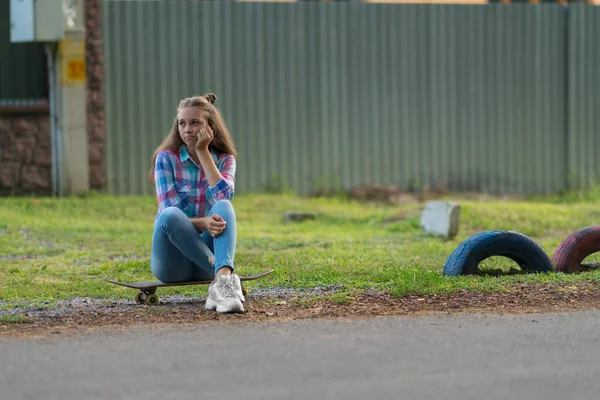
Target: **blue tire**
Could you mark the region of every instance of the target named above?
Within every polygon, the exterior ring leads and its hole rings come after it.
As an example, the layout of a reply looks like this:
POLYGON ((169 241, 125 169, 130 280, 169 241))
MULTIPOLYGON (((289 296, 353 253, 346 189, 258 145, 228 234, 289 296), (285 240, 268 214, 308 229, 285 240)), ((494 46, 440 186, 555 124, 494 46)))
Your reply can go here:
POLYGON ((513 260, 526 272, 547 272, 553 270, 551 261, 546 253, 534 240, 523 234, 514 231, 502 230, 493 230, 475 234, 464 241, 454 250, 447 260, 443 270, 443 275, 454 276, 472 274, 476 272, 480 263, 487 258, 494 256, 504 256, 513 260))

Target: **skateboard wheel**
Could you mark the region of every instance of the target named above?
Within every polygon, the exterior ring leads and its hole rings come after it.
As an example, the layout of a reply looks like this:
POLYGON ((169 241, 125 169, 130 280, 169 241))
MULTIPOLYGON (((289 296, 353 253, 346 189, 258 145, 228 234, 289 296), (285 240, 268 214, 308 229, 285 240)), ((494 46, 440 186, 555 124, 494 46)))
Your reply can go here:
POLYGON ((142 292, 138 292, 135 297, 135 301, 137 304, 141 304, 144 303, 145 299, 144 298, 145 294, 142 292))
POLYGON ((154 305, 158 304, 158 298, 156 295, 152 294, 150 295, 148 295, 146 299, 146 304, 150 305, 154 305))
POLYGON ((248 292, 246 288, 242 286, 242 295, 243 293, 244 297, 247 297, 248 296, 248 292))

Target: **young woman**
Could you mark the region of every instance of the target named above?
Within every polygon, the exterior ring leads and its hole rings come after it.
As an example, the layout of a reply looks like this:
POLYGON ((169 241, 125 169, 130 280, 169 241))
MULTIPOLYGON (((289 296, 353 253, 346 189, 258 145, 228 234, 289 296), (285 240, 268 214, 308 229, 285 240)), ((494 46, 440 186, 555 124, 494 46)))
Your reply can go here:
POLYGON ((154 226, 150 264, 152 273, 161 281, 166 283, 214 279, 209 288, 209 293, 205 308, 219 312, 242 312, 244 299, 239 278, 234 272, 234 259, 236 243, 236 216, 230 201, 234 194, 236 159, 237 154, 233 141, 219 112, 215 107, 216 96, 210 93, 203 96, 192 97, 181 100, 177 109, 177 115, 169 134, 153 154, 150 178, 156 188, 158 211, 154 226))

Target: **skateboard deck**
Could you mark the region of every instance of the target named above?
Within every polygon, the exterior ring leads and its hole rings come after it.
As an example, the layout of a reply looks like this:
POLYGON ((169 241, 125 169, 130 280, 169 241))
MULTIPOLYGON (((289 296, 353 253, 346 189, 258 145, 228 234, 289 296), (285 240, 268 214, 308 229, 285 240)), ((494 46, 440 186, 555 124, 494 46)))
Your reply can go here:
MULTIPOLYGON (((164 283, 160 281, 138 282, 122 282, 106 279, 107 282, 126 287, 141 290, 136 294, 135 299, 136 303, 153 305, 158 304, 158 297, 155 293, 157 288, 161 287, 180 286, 197 285, 210 284, 213 280, 206 280, 182 282, 170 283, 164 283)), ((255 275, 247 276, 239 276, 241 282, 259 279, 275 271, 271 269, 255 275)), ((248 294, 245 288, 242 285, 242 290, 245 297, 248 294)))

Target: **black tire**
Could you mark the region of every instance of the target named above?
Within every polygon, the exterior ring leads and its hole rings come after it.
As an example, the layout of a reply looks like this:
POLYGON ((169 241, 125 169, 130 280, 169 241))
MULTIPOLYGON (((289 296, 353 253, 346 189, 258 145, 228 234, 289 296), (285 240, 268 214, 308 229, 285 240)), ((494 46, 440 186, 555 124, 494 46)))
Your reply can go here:
POLYGON ((484 260, 493 256, 504 256, 513 260, 526 272, 545 272, 552 271, 552 264, 548 256, 538 244, 527 236, 518 232, 505 230, 492 230, 475 234, 464 241, 454 250, 447 260, 443 270, 443 275, 452 276, 471 274, 477 272, 479 264, 484 260))
POLYGON ((575 273, 580 271, 581 267, 581 262, 589 255, 600 251, 600 226, 590 226, 581 229, 571 234, 559 244, 554 253, 552 259, 554 266, 554 270, 558 272, 569 273, 575 273))

